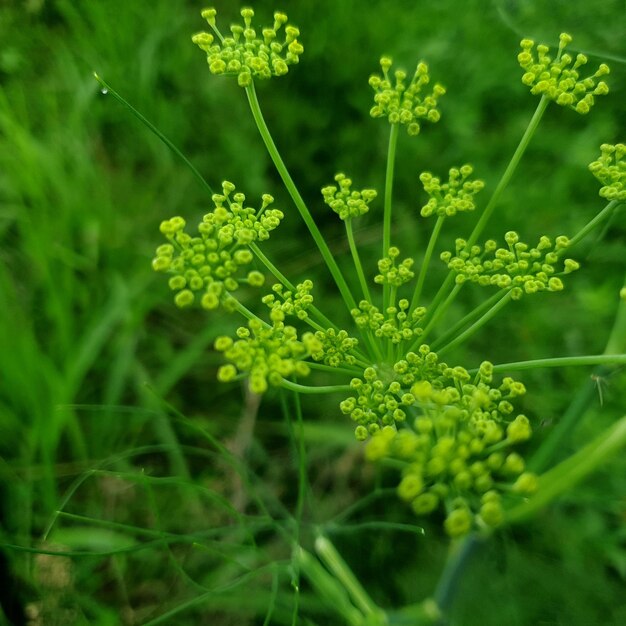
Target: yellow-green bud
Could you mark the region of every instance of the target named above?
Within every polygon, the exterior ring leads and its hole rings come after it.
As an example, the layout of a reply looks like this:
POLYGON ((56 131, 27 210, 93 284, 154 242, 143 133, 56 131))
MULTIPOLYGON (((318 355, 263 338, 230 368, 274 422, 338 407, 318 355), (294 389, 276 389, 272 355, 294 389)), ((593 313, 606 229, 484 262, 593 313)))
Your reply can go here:
POLYGON ((470 511, 464 508, 460 508, 454 510, 449 514, 444 523, 444 527, 448 535, 452 537, 458 537, 466 535, 471 529, 473 520, 470 511))

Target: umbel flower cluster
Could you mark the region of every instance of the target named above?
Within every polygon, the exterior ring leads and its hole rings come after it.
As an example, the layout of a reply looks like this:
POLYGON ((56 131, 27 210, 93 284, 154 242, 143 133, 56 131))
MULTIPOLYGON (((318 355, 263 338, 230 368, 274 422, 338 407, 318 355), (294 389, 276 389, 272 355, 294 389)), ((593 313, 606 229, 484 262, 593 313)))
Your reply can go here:
POLYGON ((286 74, 290 65, 298 63, 299 57, 303 52, 303 46, 297 39, 300 33, 295 26, 285 25, 283 41, 279 41, 280 29, 289 21, 286 14, 279 12, 274 13, 274 26, 263 28, 259 34, 252 26, 253 8, 245 8, 241 10, 244 25, 238 24, 230 26, 231 37, 224 37, 217 27, 216 20, 216 11, 213 7, 202 11, 202 16, 206 19, 214 34, 201 32, 194 35, 191 40, 207 53, 207 60, 211 73, 216 74, 236 75, 240 86, 245 87, 251 84, 254 77, 263 79, 286 74))
MULTIPOLYGON (((217 370, 220 382, 245 380, 253 392, 261 394, 273 388, 305 393, 343 394, 337 411, 351 419, 357 440, 366 441, 366 458, 397 471, 397 492, 418 516, 444 511, 444 527, 449 536, 462 536, 477 527, 496 527, 505 522, 508 508, 534 491, 538 478, 526 470, 523 451, 532 434, 531 421, 513 406, 525 392, 524 384, 509 377, 495 379, 493 365, 486 360, 475 371, 441 361, 441 354, 471 337, 506 304, 529 294, 560 292, 564 287, 563 277, 578 268, 578 262, 563 255, 577 238, 540 236, 535 246, 524 243, 516 232, 506 232, 502 248, 492 239, 476 244, 498 193, 486 204, 473 234, 456 240, 454 251, 436 251, 438 236, 444 222, 458 214, 480 210, 476 195, 485 187, 468 164, 450 169, 446 182, 426 171, 419 177, 428 199, 421 209, 422 217, 438 216, 427 249, 402 258, 399 249, 389 242, 392 200, 388 168, 383 210, 383 245, 376 275, 366 276, 352 227, 353 222, 377 207, 375 189, 356 190, 347 174, 336 174, 334 183, 321 189, 324 202, 343 222, 358 282, 348 284, 285 168, 271 141, 252 87, 254 80, 283 75, 302 53, 297 27, 286 26, 284 42, 278 43, 278 32, 287 22, 287 15, 275 13, 273 27, 257 33, 252 26, 253 9, 242 9, 244 25, 231 26, 232 37, 224 38, 216 27, 216 10, 207 9, 202 13, 215 34, 199 33, 192 40, 206 51, 211 73, 233 75, 246 90, 254 118, 298 210, 312 234, 346 304, 352 325, 344 328, 333 320, 337 312, 320 310, 314 301, 314 282, 306 279, 294 285, 258 247, 279 225, 284 213, 271 207, 274 198, 264 194, 259 208, 248 207, 245 196, 227 181, 193 236, 185 232, 185 221, 179 216, 163 222, 160 229, 169 242, 158 247, 153 269, 168 273, 177 306, 198 303, 208 310, 222 306, 245 317, 247 325, 237 328, 236 337, 220 336, 214 346, 228 361, 217 370), (506 293, 498 302, 490 300, 445 329, 438 326, 459 289, 491 285, 506 293), (262 266, 278 280, 260 300, 265 307, 246 308, 235 293, 241 282, 261 288, 265 278, 255 267, 262 266), (436 295, 422 296, 431 257, 440 254, 440 270, 447 275, 436 295), (337 381, 336 385, 315 386, 317 371, 337 381)), ((585 114, 608 87, 599 78, 609 72, 604 64, 589 78, 580 78, 579 69, 588 62, 582 54, 574 59, 563 51, 572 38, 563 34, 554 60, 546 46, 523 40, 519 60, 524 70, 523 82, 545 98, 539 106, 539 118, 548 100, 585 114)), ((392 59, 383 56, 381 74, 369 78, 375 93, 371 116, 389 121, 391 151, 401 125, 412 135, 420 133, 422 121, 439 121, 438 99, 446 90, 437 83, 429 90, 429 67, 421 61, 410 80, 402 69, 391 74, 392 59)), ((603 185, 600 194, 611 201, 625 200, 624 144, 601 146, 602 155, 589 168, 603 185)))
POLYGON ((626 144, 620 143, 615 145, 605 144, 601 145, 601 153, 600 157, 589 165, 589 169, 593 174, 603 185, 599 192, 600 196, 612 201, 626 201, 626 144))
POLYGON ((606 95, 609 90, 607 84, 598 78, 609 74, 609 67, 605 64, 601 64, 595 72, 585 78, 580 77, 580 68, 588 63, 588 58, 583 54, 579 54, 574 58, 563 51, 572 40, 570 35, 563 33, 560 37, 558 52, 554 59, 550 56, 548 46, 542 44, 537 46, 535 57, 534 41, 527 39, 521 41, 522 52, 518 56, 518 61, 525 72, 522 78, 522 82, 531 87, 531 93, 544 96, 560 105, 566 106, 581 114, 587 114, 595 102, 595 96, 606 95))
POLYGON ((430 82, 429 70, 427 64, 423 62, 418 63, 415 73, 407 85, 407 73, 403 70, 395 70, 393 83, 390 74, 392 60, 388 57, 381 57, 380 62, 383 75, 373 74, 368 81, 375 92, 374 100, 375 104, 369 112, 372 117, 387 117, 391 124, 400 124, 405 126, 409 135, 417 135, 421 128, 419 120, 424 120, 434 123, 440 120, 440 113, 437 108, 438 100, 445 92, 445 88, 439 84, 435 84, 429 93, 422 93, 430 82))
MULTIPOLYGON (((564 287, 561 278, 557 276, 556 265, 565 249, 569 246, 569 239, 565 236, 557 236, 554 243, 548 236, 542 236, 534 248, 519 240, 517 232, 511 231, 505 234, 506 248, 498 248, 496 241, 488 239, 483 246, 474 245, 469 248, 465 239, 457 239, 455 243, 455 254, 448 251, 442 253, 441 258, 456 275, 457 284, 470 281, 482 286, 495 286, 501 289, 510 290, 512 299, 518 300, 525 294, 531 294, 543 291, 561 291, 564 287)), ((563 269, 560 274, 567 274, 579 269, 579 264, 575 260, 567 258, 563 262, 563 269)))
POLYGON ((484 188, 484 182, 480 180, 469 180, 473 170, 472 165, 466 164, 458 168, 450 168, 448 182, 442 183, 440 179, 429 172, 424 172, 419 176, 424 189, 430 200, 421 208, 421 216, 426 217, 433 215, 441 217, 452 217, 458 212, 465 212, 474 211, 476 207, 473 197, 484 188))
POLYGON ((185 232, 185 220, 178 216, 162 222, 160 229, 169 242, 158 247, 153 262, 153 269, 171 274, 168 285, 176 292, 175 303, 180 307, 190 306, 198 297, 202 306, 207 309, 215 309, 228 300, 227 296, 238 288, 241 281, 258 288, 264 284, 264 274, 254 269, 243 276, 241 270, 252 263, 254 256, 248 245, 269 239, 269 233, 277 227, 284 216, 281 210, 269 208, 274 198, 268 194, 263 195, 260 210, 245 206, 245 194, 235 191, 235 185, 225 180, 222 186, 223 194, 213 194, 214 210, 204 215, 196 236, 192 236, 185 232))
POLYGON ((367 383, 360 382, 353 384, 360 396, 342 402, 342 410, 351 412, 352 417, 358 421, 369 421, 369 427, 359 426, 363 438, 369 433, 375 433, 365 449, 368 460, 393 460, 402 467, 402 478, 398 486, 399 496, 410 504, 419 516, 437 510, 442 502, 449 501, 449 513, 445 521, 445 529, 452 537, 466 534, 477 523, 495 527, 503 521, 502 496, 496 484, 509 484, 513 494, 529 494, 536 488, 536 476, 526 471, 523 458, 513 450, 516 445, 530 439, 532 432, 528 418, 520 413, 515 418, 512 400, 526 393, 522 383, 506 377, 497 387, 493 383, 493 365, 488 362, 482 363, 473 383, 466 369, 439 363, 436 355, 426 346, 421 346, 417 354, 409 353, 406 359, 397 363, 393 368, 402 375, 386 386, 374 372, 366 372, 367 383), (411 428, 394 428, 394 422, 405 422, 408 410, 411 414, 411 428), (385 401, 379 405, 371 399, 381 393, 385 401), (365 406, 363 411, 353 405, 365 406))

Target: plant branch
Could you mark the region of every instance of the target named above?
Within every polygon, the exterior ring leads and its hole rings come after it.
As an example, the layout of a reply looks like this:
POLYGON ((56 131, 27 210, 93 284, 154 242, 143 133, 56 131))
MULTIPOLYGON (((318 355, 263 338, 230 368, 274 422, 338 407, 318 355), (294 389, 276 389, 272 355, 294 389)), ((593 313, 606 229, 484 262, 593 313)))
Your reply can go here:
POLYGON ((274 142, 263 116, 253 83, 245 88, 251 111, 266 148, 294 203, 313 238, 339 290, 348 310, 355 308, 356 304, 349 288, 323 236, 319 230, 311 214, 290 175, 274 142))

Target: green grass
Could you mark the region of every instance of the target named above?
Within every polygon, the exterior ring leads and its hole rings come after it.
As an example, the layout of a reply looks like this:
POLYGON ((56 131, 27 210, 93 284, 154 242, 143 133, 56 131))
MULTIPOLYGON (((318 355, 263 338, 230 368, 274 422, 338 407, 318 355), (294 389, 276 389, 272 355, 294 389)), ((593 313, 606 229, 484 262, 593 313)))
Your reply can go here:
MULTIPOLYGON (((58 0, 0 6, 0 353, 0 534, 12 581, 2 600, 7 623, 16 622, 29 602, 50 624, 291 624, 297 596, 302 624, 330 624, 331 609, 292 565, 291 542, 298 537, 310 552, 316 527, 326 530, 374 600, 385 608, 414 603, 433 593, 448 545, 435 524, 425 523, 425 536, 386 524, 414 523, 363 458, 336 401, 303 398, 309 494, 297 524, 301 453, 277 395, 267 397, 258 411, 235 386, 218 385, 214 377, 221 358, 210 349, 214 338, 233 329, 228 316, 174 310, 167 288, 149 269, 160 221, 176 213, 195 221, 210 200, 191 172, 113 98, 102 94, 91 73, 96 70, 185 153, 212 186, 231 179, 253 197, 270 191, 288 214, 269 252, 291 276, 311 275, 331 307, 342 307, 256 133, 243 93, 234 84, 211 77, 188 35, 204 27, 196 3, 138 2, 75 3, 58 0), (367 499, 348 518, 341 515, 376 488, 380 498, 367 499), (46 560, 44 550, 71 554, 46 560)), ((419 171, 445 172, 452 163, 471 162, 492 189, 536 106, 521 84, 515 56, 521 35, 554 41, 561 30, 570 30, 581 48, 612 64, 611 90, 587 121, 554 106, 502 200, 492 231, 515 228, 525 237, 576 232, 600 206, 594 179, 583 171, 603 142, 623 141, 626 64, 622 2, 509 2, 363 3, 323 0, 284 7, 302 31, 306 54, 286 78, 257 88, 275 142, 315 216, 322 214, 319 189, 344 168, 366 185, 383 189, 386 128, 367 116, 371 98, 367 78, 384 52, 406 66, 426 57, 434 77, 447 85, 442 121, 414 141, 400 136, 394 232, 401 250, 425 249, 429 235, 419 218, 419 171)), ((626 620, 625 460, 616 457, 598 474, 536 520, 497 539, 472 565, 454 608, 458 624, 620 624, 626 620)), ((470 364, 603 352, 624 273, 623 207, 599 241, 585 243, 582 266, 556 304, 547 298, 515 308, 454 355, 470 364)), ((573 394, 589 381, 590 369, 533 370, 523 378, 529 392, 522 409, 547 429, 558 421, 573 394)), ((606 380, 565 449, 577 450, 625 412, 626 371, 617 369, 606 380)), ((378 215, 354 232, 367 273, 375 269, 378 215)), ((341 229, 330 217, 319 219, 331 251, 345 271, 349 254, 341 229)), ((469 289, 449 310, 451 323, 481 301, 469 289)), ((263 0, 254 6, 268 14, 275 6, 263 0)), ((216 6, 234 17, 232 2, 216 6)))

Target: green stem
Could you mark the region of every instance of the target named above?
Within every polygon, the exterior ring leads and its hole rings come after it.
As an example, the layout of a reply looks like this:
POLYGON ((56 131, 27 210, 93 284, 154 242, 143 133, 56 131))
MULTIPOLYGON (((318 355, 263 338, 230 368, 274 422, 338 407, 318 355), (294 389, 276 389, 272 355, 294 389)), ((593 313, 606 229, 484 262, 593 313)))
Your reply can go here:
MULTIPOLYGON (((558 450, 562 449, 567 436, 571 432, 590 406, 597 393, 596 383, 590 376, 578 390, 565 412, 538 449, 528 462, 528 469, 536 473, 543 471, 550 463, 558 450)), ((598 370, 599 374, 604 370, 598 370)))
POLYGON ((459 587, 463 574, 476 550, 483 544, 484 538, 474 534, 462 540, 460 544, 451 546, 451 553, 435 590, 434 599, 437 606, 444 617, 450 610, 459 587))
MULTIPOLYGON (((302 410, 299 393, 294 391, 293 396, 298 432, 296 436, 284 392, 281 395, 281 406, 298 465, 298 490, 294 522, 295 522, 294 542, 299 546, 305 500, 308 492, 308 484, 306 470, 306 451, 304 443, 302 410)), ((295 594, 295 599, 293 613, 293 625, 297 624, 297 617, 299 608, 300 590, 300 571, 298 559, 292 554, 293 571, 292 584, 295 594)))
POLYGON ((621 202, 614 200, 609 202, 606 207, 574 236, 570 240, 568 249, 580 242, 583 239, 594 229, 606 219, 610 217, 613 211, 621 202))
POLYGON ((455 273, 451 270, 448 275, 440 287, 427 309, 427 313, 422 323, 427 323, 435 315, 449 288, 455 281, 455 273))
POLYGON ((540 471, 548 465, 557 452, 561 448, 566 437, 573 429, 588 409, 597 393, 597 381, 609 372, 608 366, 622 363, 626 349, 626 300, 620 300, 614 323, 602 356, 592 357, 572 357, 579 362, 586 358, 593 359, 600 365, 578 391, 567 410, 556 426, 537 451, 529 463, 529 467, 534 471, 540 471))
MULTIPOLYGON (((352 256, 355 268, 364 298, 368 302, 372 302, 371 296, 360 259, 354 237, 352 226, 352 219, 348 218, 345 222, 345 226, 350 249, 352 256)), ((369 350, 371 355, 376 355, 380 354, 376 339, 366 330, 362 330, 361 335, 369 350)))
POLYGON ((348 286, 323 236, 319 230, 286 167, 274 142, 263 116, 253 83, 245 88, 251 111, 267 150, 284 184, 314 240, 339 290, 348 310, 355 308, 356 304, 348 286))
POLYGON ((312 369, 314 369, 334 374, 340 373, 349 375, 353 377, 356 376, 360 376, 363 374, 362 370, 352 366, 338 367, 333 367, 322 363, 314 362, 307 362, 308 366, 312 369))
MULTIPOLYGON (((495 208, 500 197, 508 185, 516 169, 534 134, 550 101, 543 95, 507 167, 482 214, 467 242, 467 249, 475 244, 490 218, 495 208)), ((431 310, 436 309, 454 280, 454 272, 450 271, 444 282, 433 300, 431 304, 431 310)), ((450 305, 454 297, 446 304, 450 305)))
POLYGON ((433 350, 437 350, 438 347, 445 344, 450 338, 455 336, 458 331, 468 324, 475 318, 480 316, 494 305, 502 296, 501 292, 497 291, 493 295, 471 311, 455 324, 445 333, 439 337, 432 344, 433 350))
POLYGON ((261 250, 256 242, 251 242, 249 246, 251 250, 261 262, 273 275, 281 284, 294 293, 296 290, 295 286, 287 279, 261 250))
MULTIPOLYGON (((279 282, 293 293, 295 293, 296 288, 278 269, 260 249, 254 241, 248 245, 252 251, 279 282)), ((337 331, 340 328, 329 319, 315 306, 311 304, 310 308, 311 313, 325 326, 317 325, 309 319, 304 320, 318 330, 326 331, 329 327, 337 331)))
POLYGON ((362 614, 350 601, 345 589, 337 584, 337 580, 328 572, 314 556, 297 545, 294 549, 294 557, 300 569, 307 577, 317 592, 318 597, 343 618, 348 626, 363 626, 364 619, 362 614))
MULTIPOLYGON (((506 372, 515 370, 517 371, 556 367, 582 366, 595 365, 613 365, 626 364, 626 354, 604 354, 600 355, 592 355, 549 358, 516 362, 494 365, 493 370, 494 373, 506 372)), ((479 369, 471 369, 469 373, 476 373, 479 369)))
POLYGON ((295 541, 299 544, 299 534, 302 523, 304 504, 308 488, 306 468, 306 453, 304 437, 304 430, 302 408, 299 393, 296 391, 293 392, 296 417, 298 428, 297 442, 298 462, 298 493, 296 505, 296 513, 295 517, 297 530, 295 541))
POLYGON ((269 328, 271 326, 267 322, 263 321, 263 320, 253 313, 237 300, 238 299, 233 298, 234 304, 234 309, 241 314, 248 320, 255 320, 261 323, 265 328, 269 328))
POLYGON ((295 392, 307 394, 325 394, 350 391, 352 389, 350 385, 319 386, 308 386, 293 382, 283 378, 281 385, 283 387, 289 389, 295 392))
MULTIPOLYGON (((375 604, 344 560, 331 542, 325 536, 319 535, 315 541, 315 550, 322 561, 347 591, 355 604, 365 616, 369 616, 382 618, 384 614, 379 607, 375 604)), ((377 622, 368 621, 368 624, 377 622)), ((380 621, 377 623, 385 623, 380 621)))
POLYGON ((538 127, 544 113, 550 101, 546 96, 542 96, 530 122, 497 186, 467 242, 467 247, 469 248, 474 245, 485 227, 495 208, 500 197, 508 185, 520 161, 538 127))
POLYGON ((95 72, 92 74, 101 86, 103 93, 109 93, 122 104, 143 124, 169 148, 175 155, 179 157, 212 196, 215 193, 208 183, 195 167, 183 153, 158 129, 106 82, 95 72))
POLYGON ((440 216, 437 220, 430 238, 420 271, 416 287, 412 298, 410 310, 412 310, 417 307, 420 300, 425 279, 432 255, 442 227, 445 220, 445 216, 440 216))
POLYGON ((500 311, 511 299, 511 291, 507 291, 500 299, 497 303, 492 306, 486 313, 467 329, 452 341, 438 350, 440 356, 444 353, 465 341, 475 333, 500 311))
POLYGON ((626 443, 626 416, 624 416, 590 443, 549 471, 540 476, 538 490, 529 500, 508 512, 506 518, 508 523, 514 523, 525 520, 586 477, 611 456, 618 452, 626 443))
MULTIPOLYGON (((393 185, 395 165, 395 160, 399 130, 399 123, 391 124, 389 139, 385 183, 384 207, 383 222, 383 246, 381 258, 385 258, 391 246, 391 226, 393 191, 393 185)), ((389 286, 385 284, 383 291, 383 309, 387 308, 388 304, 389 290, 389 286)))
POLYGON ((355 242, 352 225, 352 219, 350 217, 344 221, 349 245, 355 268, 361 287, 363 295, 365 300, 371 303, 372 301, 368 286, 355 242))
POLYGON ((441 305, 436 308, 435 312, 427 325, 424 329, 424 333, 412 344, 410 350, 413 350, 418 344, 423 343, 428 335, 432 330, 437 322, 444 314, 464 284, 456 284, 454 288, 445 301, 441 305))

